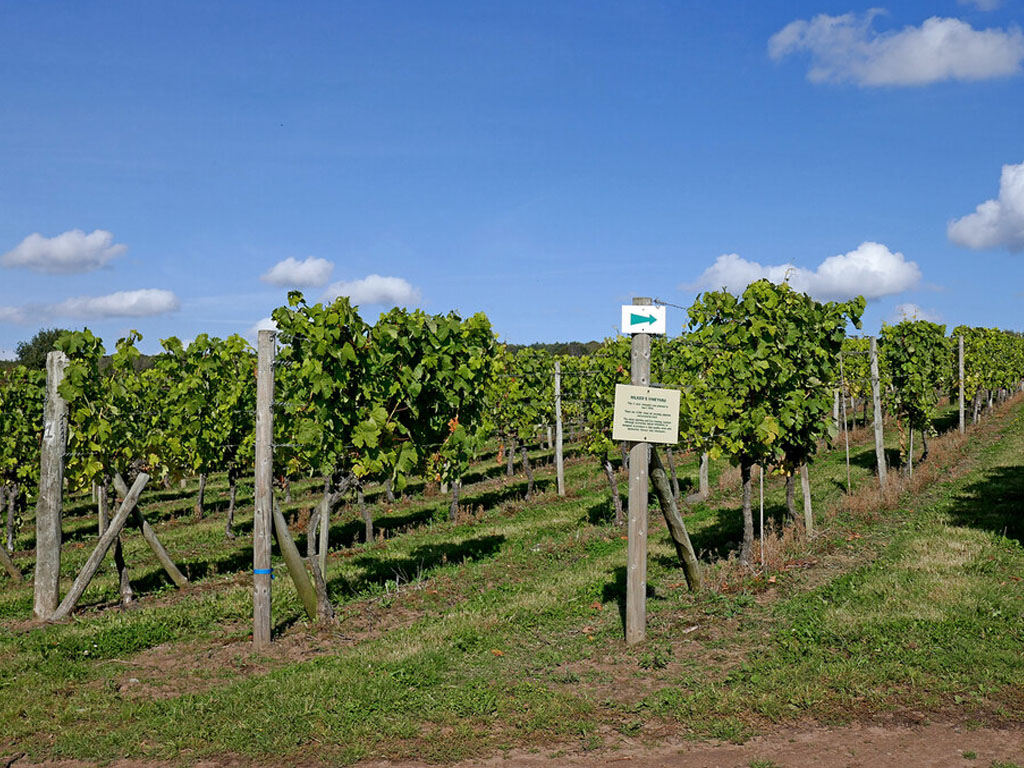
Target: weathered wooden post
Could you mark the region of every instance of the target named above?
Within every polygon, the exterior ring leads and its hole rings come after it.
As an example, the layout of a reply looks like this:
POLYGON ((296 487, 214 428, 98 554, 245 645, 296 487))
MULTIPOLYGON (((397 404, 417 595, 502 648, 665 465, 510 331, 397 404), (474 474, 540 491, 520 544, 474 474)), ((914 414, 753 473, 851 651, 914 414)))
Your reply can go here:
MULTIPOLYGON (((648 468, 649 444, 645 442, 636 442, 631 445, 629 456, 628 545, 626 611, 626 642, 630 645, 643 641, 646 633, 646 604, 648 487, 648 468)), ((636 386, 650 386, 651 339, 648 333, 633 333, 631 347, 631 385, 636 386)), ((651 306, 651 299, 638 297, 633 300, 633 306, 651 306)))
POLYGON ((44 429, 41 447, 39 496, 36 512, 36 563, 34 585, 34 617, 40 620, 49 620, 59 605, 59 584, 61 553, 64 464, 67 437, 68 405, 58 392, 68 362, 64 352, 48 352, 46 366, 47 372, 46 399, 44 407, 44 429))
POLYGON ((557 482, 557 492, 559 496, 565 496, 563 441, 562 407, 561 398, 561 374, 560 361, 555 360, 554 365, 554 399, 555 421, 555 442, 554 446, 557 482))
POLYGON ((258 334, 257 397, 255 425, 255 510, 253 540, 253 642, 255 650, 260 650, 271 642, 271 541, 273 506, 273 419, 275 331, 261 329, 258 334))
POLYGON ((877 346, 876 338, 872 336, 869 340, 870 366, 873 403, 874 409, 874 432, 877 469, 880 486, 884 487, 887 479, 887 471, 883 435, 882 412, 877 346))
POLYGON ((958 364, 959 386, 959 430, 961 434, 965 434, 965 391, 964 360, 964 338, 962 334, 958 336, 958 364))
POLYGON ((814 531, 813 515, 809 477, 808 466, 806 462, 800 466, 801 488, 802 488, 805 531, 807 535, 812 535, 814 531))

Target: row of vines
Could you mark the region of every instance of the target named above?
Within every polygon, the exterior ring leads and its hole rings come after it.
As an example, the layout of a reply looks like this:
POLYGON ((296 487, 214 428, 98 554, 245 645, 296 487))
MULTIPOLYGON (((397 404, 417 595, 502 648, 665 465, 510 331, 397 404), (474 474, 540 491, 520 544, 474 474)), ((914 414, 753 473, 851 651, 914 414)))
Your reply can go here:
MULTIPOLYGON (((354 495, 364 513, 367 541, 373 538, 373 521, 362 499, 368 484, 381 484, 391 499, 417 477, 450 489, 452 517, 457 514, 461 482, 474 458, 491 449, 512 469, 516 458, 534 486, 528 450, 555 420, 554 366, 560 367, 559 406, 575 450, 593 458, 609 481, 613 503, 621 505, 614 465, 623 449, 610 439, 615 384, 630 382, 630 339, 611 338, 589 356, 554 356, 528 347, 512 351, 498 343, 485 315, 462 318, 393 308, 370 326, 343 297, 328 305, 309 305, 297 291, 273 315, 277 328, 274 415, 274 472, 284 491, 294 479, 318 478, 324 494, 310 522, 310 553, 325 557, 331 510, 344 496, 354 495)), ((793 478, 811 462, 820 445, 837 435, 836 397, 867 403, 870 377, 866 338, 847 337, 848 326, 860 327, 865 300, 820 303, 783 285, 758 280, 739 297, 723 291, 705 293, 688 309, 688 327, 678 337, 653 339, 651 366, 654 385, 681 390, 680 449, 738 464, 743 482, 744 533, 740 558, 749 562, 753 540, 751 479, 754 466, 768 467, 786 477, 790 512, 794 519, 793 478)), ((200 477, 196 516, 202 516, 206 476, 225 471, 232 494, 224 533, 232 538, 237 482, 253 472, 257 356, 245 339, 200 336, 187 345, 173 337, 162 341, 163 351, 144 364, 135 331, 118 341, 112 351, 88 330, 66 334, 56 345, 69 359, 60 392, 70 405, 65 477, 69 492, 93 490, 100 506, 101 530, 111 485, 124 488, 142 471, 170 485, 185 477, 200 477)), ((1024 372, 1024 336, 992 329, 957 327, 948 336, 944 326, 918 319, 884 326, 879 337, 879 366, 886 409, 903 437, 918 431, 926 443, 941 395, 956 395, 959 385, 959 339, 963 339, 964 383, 975 421, 984 407, 1020 388, 1024 372)), ((16 366, 0 373, 0 501, 6 511, 5 542, 9 551, 38 486, 45 373, 16 366)))

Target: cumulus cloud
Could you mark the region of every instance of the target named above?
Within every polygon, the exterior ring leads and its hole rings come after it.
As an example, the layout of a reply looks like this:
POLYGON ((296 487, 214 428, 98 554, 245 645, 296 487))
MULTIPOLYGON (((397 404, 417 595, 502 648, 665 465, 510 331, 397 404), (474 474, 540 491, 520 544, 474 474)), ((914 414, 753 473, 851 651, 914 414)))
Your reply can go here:
POLYGON ((1019 28, 977 30, 960 19, 934 17, 927 19, 920 27, 908 26, 898 31, 879 33, 872 28, 873 21, 882 11, 876 9, 861 15, 852 13, 839 16, 819 15, 810 20, 795 20, 770 38, 768 48, 769 56, 776 61, 796 52, 808 52, 812 61, 807 77, 813 82, 851 82, 863 86, 903 86, 922 85, 947 80, 971 81, 1011 75, 1020 72, 1024 53, 1024 35, 1019 28))
POLYGON ((114 235, 108 231, 98 229, 88 234, 77 228, 48 239, 37 232, 28 236, 12 250, 0 256, 0 264, 6 267, 28 269, 33 271, 54 274, 67 274, 88 272, 101 268, 128 249, 124 244, 114 244, 114 235))
POLYGON ((1024 163, 1017 165, 1004 165, 1002 169, 998 199, 986 201, 977 206, 976 211, 950 223, 947 229, 948 238, 955 244, 976 250, 1004 247, 1011 251, 1024 251, 1024 163))
POLYGON ((320 287, 326 285, 330 279, 334 266, 332 262, 322 258, 308 257, 302 261, 291 257, 279 262, 267 272, 261 276, 260 280, 274 285, 286 287, 320 287))
POLYGON ((259 320, 247 330, 247 336, 249 339, 254 340, 258 337, 258 332, 262 330, 270 330, 277 331, 278 329, 277 325, 273 318, 268 316, 259 320))
POLYGON ((418 303, 421 295, 420 291, 403 278, 372 274, 360 280, 335 282, 328 286, 323 296, 323 300, 332 301, 340 296, 347 296, 354 305, 374 304, 391 305, 405 305, 418 303))
POLYGON ((173 292, 161 289, 142 289, 131 291, 122 291, 98 297, 75 297, 53 304, 38 304, 0 307, 0 321, 20 323, 55 317, 62 317, 79 319, 136 318, 165 314, 180 309, 180 302, 173 292))
POLYGON ((892 320, 898 322, 905 320, 923 320, 936 323, 940 323, 942 320, 941 315, 935 310, 922 308, 913 303, 901 303, 895 307, 892 320))
POLYGON ((869 241, 862 243, 856 250, 826 258, 814 271, 789 264, 764 266, 756 262, 746 260, 736 254, 724 254, 693 283, 682 288, 715 290, 723 288, 737 294, 752 282, 764 278, 776 283, 786 282, 796 290, 809 294, 820 300, 842 300, 861 295, 869 299, 900 293, 916 286, 921 281, 921 271, 916 263, 905 259, 902 253, 893 253, 885 245, 869 241))

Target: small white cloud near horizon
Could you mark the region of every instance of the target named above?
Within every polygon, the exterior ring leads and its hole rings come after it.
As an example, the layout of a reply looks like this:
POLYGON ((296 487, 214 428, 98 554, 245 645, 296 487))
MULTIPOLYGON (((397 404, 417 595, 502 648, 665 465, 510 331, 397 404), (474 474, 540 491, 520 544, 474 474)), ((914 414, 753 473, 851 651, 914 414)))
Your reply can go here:
POLYGON ((339 281, 328 286, 323 295, 323 300, 332 301, 341 296, 347 296, 354 305, 374 304, 389 305, 408 305, 417 303, 421 297, 421 291, 402 278, 372 274, 362 279, 351 281, 339 281))
POLYGON ((175 311, 181 307, 178 298, 172 291, 160 289, 142 289, 130 291, 121 291, 99 297, 74 297, 55 304, 32 304, 21 306, 0 306, 0 321, 21 324, 46 318, 64 317, 75 319, 104 319, 125 317, 134 318, 150 317, 175 311))
POLYGON ((905 320, 923 320, 935 323, 942 323, 942 318, 939 312, 935 310, 922 308, 914 303, 902 303, 895 306, 892 318, 893 322, 899 322, 905 320))
POLYGON ((998 198, 988 200, 978 205, 975 212, 948 223, 947 232, 949 240, 957 245, 975 250, 984 250, 1004 247, 1013 252, 1024 250, 1024 162, 1018 165, 1003 165, 1001 173, 998 198))
POLYGON ((89 234, 76 228, 49 239, 35 232, 27 237, 13 249, 0 256, 0 264, 9 268, 22 268, 49 274, 73 274, 87 272, 102 268, 110 261, 126 252, 127 246, 115 243, 112 232, 98 229, 89 234))
POLYGON ((827 258, 813 271, 790 264, 764 266, 758 263, 744 259, 737 254, 723 254, 693 283, 679 286, 684 289, 728 290, 739 294, 752 282, 764 278, 774 283, 786 282, 796 290, 810 295, 819 300, 843 300, 862 295, 869 300, 900 293, 917 286, 923 276, 916 262, 907 261, 902 253, 890 251, 884 244, 867 241, 852 251, 827 258))
POLYGON ((277 263, 259 278, 263 281, 276 286, 299 288, 304 287, 322 287, 329 282, 334 265, 331 261, 322 258, 308 257, 301 261, 290 257, 277 263))
POLYGON ((961 19, 932 17, 924 21, 920 27, 907 26, 898 31, 879 33, 872 28, 873 20, 885 11, 873 9, 861 15, 850 13, 839 16, 819 15, 810 20, 794 20, 768 40, 769 57, 776 61, 796 52, 810 52, 811 64, 806 77, 812 82, 850 82, 867 87, 892 86, 918 86, 947 80, 976 81, 1021 73, 1024 59, 1024 35, 1019 28, 977 30, 961 19))

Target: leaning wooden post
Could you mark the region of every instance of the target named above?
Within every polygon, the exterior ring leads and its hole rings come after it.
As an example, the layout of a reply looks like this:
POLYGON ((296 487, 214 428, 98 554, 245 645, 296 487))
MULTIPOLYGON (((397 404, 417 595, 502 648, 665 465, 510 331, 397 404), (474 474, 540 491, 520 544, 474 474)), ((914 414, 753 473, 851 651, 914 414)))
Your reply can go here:
POLYGON ((874 412, 874 432, 877 469, 880 486, 884 487, 887 479, 887 473, 883 435, 882 411, 876 337, 870 337, 869 345, 871 381, 874 412))
POLYGON ((961 434, 965 433, 965 389, 964 385, 965 381, 964 370, 964 338, 962 334, 958 336, 958 363, 959 385, 959 430, 961 434))
POLYGON ((556 360, 554 364, 554 397, 555 419, 555 456, 557 479, 557 491, 559 496, 565 496, 564 464, 563 447, 563 434, 561 392, 561 376, 560 361, 556 360))
POLYGON ((77 604, 94 576, 107 553, 119 536, 128 518, 135 506, 150 477, 147 473, 140 473, 122 502, 118 511, 99 540, 59 606, 48 619, 52 621, 60 621, 66 619, 77 604))
MULTIPOLYGON (((632 645, 645 640, 646 620, 647 523, 648 513, 648 462, 649 444, 645 442, 636 442, 631 445, 629 457, 628 548, 626 610, 626 643, 632 645)), ((635 386, 650 387, 651 342, 649 333, 633 333, 631 348, 631 383, 635 386)), ((651 298, 634 298, 634 306, 651 306, 651 298)))
POLYGON ((68 362, 64 352, 48 352, 46 365, 47 371, 46 399, 44 407, 44 429, 41 447, 40 482, 36 516, 36 563, 34 585, 34 617, 39 620, 49 620, 59 605, 59 583, 61 552, 62 499, 64 476, 64 460, 67 436, 68 405, 58 392, 68 362))
POLYGON ((271 543, 273 500, 273 418, 275 331, 261 329, 258 333, 257 398, 255 425, 255 509, 253 543, 253 644, 257 651, 271 642, 271 543))

